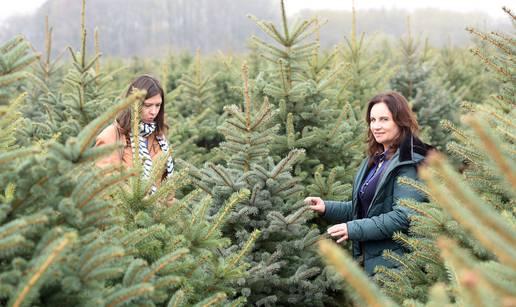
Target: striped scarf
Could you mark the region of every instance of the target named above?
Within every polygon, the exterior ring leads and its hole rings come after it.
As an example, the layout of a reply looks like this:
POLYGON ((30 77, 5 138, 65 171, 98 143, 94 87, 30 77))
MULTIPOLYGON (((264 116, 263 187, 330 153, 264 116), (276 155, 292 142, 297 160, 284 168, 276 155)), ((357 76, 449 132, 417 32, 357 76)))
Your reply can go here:
MULTIPOLYGON (((151 173, 152 167, 152 161, 149 150, 148 145, 148 137, 155 131, 157 126, 155 122, 151 123, 140 122, 139 127, 139 154, 143 162, 143 172, 142 179, 149 179, 151 173)), ((169 146, 166 138, 156 135, 156 138, 160 147, 164 154, 168 154, 169 146)), ((174 167, 173 159, 170 157, 168 157, 166 167, 166 177, 168 178, 172 176, 174 167)), ((155 193, 157 189, 154 184, 151 189, 151 194, 155 193)), ((131 146, 133 147, 133 136, 131 132, 130 134, 131 146)), ((134 158, 134 147, 132 148, 133 154, 134 158)))

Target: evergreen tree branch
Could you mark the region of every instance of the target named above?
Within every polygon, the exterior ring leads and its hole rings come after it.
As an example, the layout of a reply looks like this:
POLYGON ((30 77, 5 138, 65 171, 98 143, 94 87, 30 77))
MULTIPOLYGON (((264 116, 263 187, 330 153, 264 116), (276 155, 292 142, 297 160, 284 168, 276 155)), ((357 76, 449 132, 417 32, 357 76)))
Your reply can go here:
POLYGON ((373 284, 370 281, 362 271, 362 269, 357 266, 349 256, 342 251, 340 249, 335 243, 327 240, 319 242, 320 253, 324 256, 325 261, 334 266, 339 273, 343 276, 355 291, 359 298, 369 306, 375 307, 396 306, 390 299, 381 293, 379 289, 373 284))
POLYGON ((181 290, 177 290, 169 301, 167 305, 167 307, 179 307, 184 305, 186 301, 186 296, 185 291, 181 290))
POLYGON ((246 189, 243 189, 238 192, 232 194, 230 198, 226 202, 221 212, 218 213, 217 217, 214 222, 211 226, 206 234, 203 239, 205 240, 209 238, 216 230, 218 230, 229 213, 236 205, 244 200, 249 198, 250 191, 246 189))
POLYGON ((138 175, 136 171, 133 170, 116 176, 112 176, 112 177, 105 180, 94 189, 92 191, 88 191, 87 197, 82 198, 82 200, 78 203, 77 207, 80 209, 84 207, 89 203, 103 191, 109 188, 118 183, 123 182, 129 178, 134 177, 138 175))
POLYGON ((44 250, 41 256, 37 258, 34 264, 34 270, 32 274, 28 275, 24 281, 19 286, 16 295, 12 296, 9 302, 9 306, 16 307, 20 307, 30 302, 25 301, 28 297, 30 300, 30 292, 36 291, 37 284, 41 281, 46 272, 48 271, 52 264, 56 263, 70 247, 70 246, 77 238, 77 234, 73 232, 70 232, 63 235, 63 237, 55 241, 44 250))
POLYGON ((478 31, 472 27, 467 27, 466 30, 472 34, 478 36, 481 40, 489 42, 489 43, 503 51, 504 53, 508 55, 512 55, 513 53, 512 51, 499 42, 495 40, 491 37, 485 34, 478 31))
POLYGON ((455 175, 449 166, 444 164, 443 159, 438 156, 438 154, 433 154, 428 158, 429 166, 436 169, 438 173, 442 174, 442 178, 436 178, 426 169, 421 169, 421 177, 427 182, 432 195, 446 211, 450 213, 464 228, 469 230, 483 245, 489 248, 499 257, 501 262, 516 265, 514 245, 516 247, 516 238, 503 220, 494 213, 492 209, 483 205, 477 195, 455 175))
POLYGON ((226 300, 227 296, 225 293, 221 292, 209 297, 202 301, 194 305, 194 307, 207 307, 215 305, 220 303, 226 300))
POLYGON ((237 267, 236 266, 244 256, 250 252, 254 244, 262 232, 256 229, 251 233, 251 234, 249 238, 245 243, 243 247, 238 254, 231 258, 228 263, 228 267, 233 268, 237 267))
POLYGON ((494 70, 494 71, 499 73, 504 76, 510 80, 513 80, 513 77, 511 73, 505 68, 501 66, 497 65, 483 54, 481 53, 479 49, 475 48, 476 49, 471 49, 471 52, 476 56, 480 58, 483 62, 494 70))
POLYGON ((305 151, 301 149, 294 149, 290 151, 288 155, 277 164, 271 172, 270 177, 270 178, 275 179, 281 174, 289 169, 296 163, 301 159, 304 154, 305 151))
POLYGON ((506 159, 504 154, 500 151, 498 146, 499 142, 496 141, 496 137, 490 133, 487 129, 484 128, 485 124, 475 118, 471 118, 467 121, 469 126, 473 128, 482 144, 487 154, 486 156, 490 158, 498 168, 498 173, 503 175, 507 181, 510 185, 509 191, 513 192, 516 187, 516 180, 515 169, 516 169, 511 160, 506 159))
POLYGON ((142 281, 143 282, 148 282, 154 277, 162 270, 170 264, 186 256, 190 252, 187 248, 182 248, 180 249, 162 257, 153 264, 148 272, 143 276, 142 281))
POLYGON ((136 299, 154 292, 154 288, 151 284, 145 283, 141 283, 143 284, 139 284, 129 287, 123 288, 114 293, 107 298, 106 299, 106 307, 112 307, 121 306, 129 303, 136 299))

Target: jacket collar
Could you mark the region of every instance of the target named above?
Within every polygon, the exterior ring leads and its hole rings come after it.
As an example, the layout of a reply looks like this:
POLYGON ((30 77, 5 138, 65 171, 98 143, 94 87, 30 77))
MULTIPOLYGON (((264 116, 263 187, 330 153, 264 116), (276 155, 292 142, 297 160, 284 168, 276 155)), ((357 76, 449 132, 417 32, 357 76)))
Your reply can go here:
MULTIPOLYGON (((381 176, 378 185, 379 188, 385 179, 390 172, 401 164, 408 164, 412 163, 419 164, 434 147, 424 143, 417 137, 409 134, 402 142, 381 176)), ((353 187, 353 200, 356 201, 357 191, 367 171, 369 158, 365 158, 359 168, 358 174, 355 179, 355 183, 353 187)))
POLYGON ((410 134, 404 139, 400 145, 399 150, 399 162, 412 161, 420 160, 427 156, 430 151, 434 149, 432 146, 424 143, 418 138, 410 134), (420 154, 420 157, 415 157, 420 154))

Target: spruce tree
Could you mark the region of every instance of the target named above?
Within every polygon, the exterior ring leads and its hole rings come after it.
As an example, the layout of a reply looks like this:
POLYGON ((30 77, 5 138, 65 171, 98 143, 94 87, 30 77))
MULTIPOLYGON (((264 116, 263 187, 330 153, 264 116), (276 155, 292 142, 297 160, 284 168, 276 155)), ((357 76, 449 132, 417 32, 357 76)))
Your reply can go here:
POLYGON ((79 51, 75 51, 71 46, 67 48, 72 59, 72 64, 62 77, 62 81, 57 87, 53 82, 57 60, 50 61, 51 47, 51 30, 46 28, 47 41, 46 60, 40 64, 40 70, 31 75, 31 80, 35 87, 31 92, 41 93, 29 96, 35 100, 30 102, 37 107, 32 110, 27 110, 26 117, 32 119, 24 123, 24 133, 28 140, 41 140, 48 139, 53 137, 63 142, 70 136, 77 136, 79 131, 109 107, 121 101, 116 97, 118 90, 111 89, 110 85, 113 75, 116 71, 109 73, 102 71, 99 61, 101 56, 98 44, 98 32, 95 33, 96 41, 96 50, 93 58, 88 58, 86 53, 87 47, 87 34, 85 22, 86 6, 83 0, 81 15, 81 45, 79 51))
POLYGON ((18 36, 0 45, 0 116, 2 120, 0 123, 0 153, 9 151, 17 147, 16 141, 23 121, 22 113, 19 111, 24 109, 27 97, 27 93, 20 93, 21 84, 29 75, 28 68, 41 56, 31 51, 30 43, 20 36, 18 36))
POLYGON ((456 114, 460 104, 462 95, 452 95, 449 88, 439 79, 433 78, 431 73, 435 65, 429 59, 429 48, 427 40, 421 48, 421 42, 412 36, 409 17, 407 20, 407 33, 406 37, 400 39, 400 67, 399 71, 390 81, 392 89, 402 93, 408 100, 417 116, 418 122, 422 129, 422 134, 427 143, 431 144, 439 149, 443 149, 447 141, 449 141, 449 135, 440 125, 440 121, 445 119, 454 123, 458 121, 456 114))
POLYGON ((54 51, 53 48, 53 28, 50 24, 48 16, 45 16, 45 23, 44 31, 45 41, 45 48, 42 56, 29 74, 30 83, 26 85, 27 91, 30 95, 30 100, 36 102, 39 104, 34 104, 30 110, 25 111, 29 118, 34 119, 38 118, 38 114, 32 114, 40 112, 44 114, 46 111, 43 103, 44 99, 40 100, 40 96, 51 92, 56 93, 64 75, 64 65, 60 62, 65 53, 64 51, 61 52, 53 58, 54 51))
POLYGON ((31 51, 29 42, 22 37, 18 36, 6 42, 0 46, 0 117, 3 119, 0 122, 0 153, 9 151, 18 147, 16 142, 23 120, 20 110, 24 108, 27 93, 21 93, 17 90, 20 88, 19 84, 28 77, 28 67, 38 59, 40 55, 31 51))
POLYGON ((466 101, 472 103, 482 103, 488 98, 489 94, 496 90, 496 78, 483 64, 475 60, 475 57, 466 49, 453 46, 449 41, 448 44, 441 48, 436 59, 434 77, 442 80, 442 85, 446 87, 454 97, 452 101, 466 101))
POLYGON ((231 208, 249 195, 248 191, 243 190, 229 198, 222 209, 216 215, 208 215, 209 198, 198 200, 198 191, 176 203, 177 207, 169 207, 168 196, 180 183, 184 184, 185 172, 163 183, 155 194, 149 195, 148 191, 166 164, 163 156, 156 164, 149 180, 141 180, 141 164, 130 170, 120 172, 116 166, 98 170, 91 161, 118 147, 113 145, 98 148, 89 146, 102 127, 119 112, 131 104, 140 105, 145 93, 135 93, 123 103, 112 108, 91 123, 76 137, 68 138, 64 145, 54 140, 45 143, 0 154, 0 250, 0 304, 11 306, 26 306, 30 305, 49 306, 61 305, 68 306, 117 306, 134 304, 163 306, 168 303, 180 306, 198 303, 225 304, 237 305, 246 302, 244 298, 234 297, 237 279, 247 275, 245 257, 259 233, 253 232, 242 248, 221 255, 218 250, 228 244, 228 240, 221 237, 220 228, 224 223, 231 208), (118 198, 108 196, 118 190, 118 198))
POLYGON ((256 95, 269 98, 272 104, 279 109, 275 122, 280 125, 278 135, 274 140, 271 152, 276 161, 294 148, 304 148, 307 157, 295 168, 295 174, 300 176, 304 185, 308 187, 309 193, 330 198, 343 199, 349 196, 353 170, 357 167, 360 148, 357 144, 356 132, 358 126, 355 115, 346 102, 338 99, 339 89, 343 85, 336 82, 346 66, 338 60, 337 51, 322 56, 318 40, 312 38, 320 29, 319 21, 315 18, 308 20, 296 20, 292 26, 288 23, 283 1, 281 1, 282 22, 279 27, 270 22, 261 20, 253 16, 249 16, 273 43, 268 42, 258 37, 251 37, 261 55, 268 63, 265 73, 259 74, 254 82, 254 91, 256 95))
POLYGON ((21 36, 17 36, 0 45, 0 106, 5 106, 18 90, 17 88, 22 80, 28 77, 27 67, 35 62, 40 56, 40 54, 32 52, 30 47, 30 43, 21 36))
MULTIPOLYGON (((352 0, 352 15, 351 32, 349 37, 345 37, 345 44, 339 45, 338 54, 343 61, 346 68, 342 72, 338 80, 339 84, 338 101, 344 101, 345 111, 344 121, 348 124, 343 132, 346 136, 346 141, 343 147, 344 151, 340 153, 339 163, 344 163, 340 167, 346 176, 344 182, 351 184, 359 164, 363 158, 365 147, 365 140, 364 136, 367 128, 364 124, 364 115, 366 112, 367 102, 378 93, 386 90, 388 81, 387 81, 393 73, 389 62, 386 58, 382 58, 379 53, 368 51, 373 42, 371 38, 367 38, 364 32, 357 34, 357 14, 354 4, 352 0)), ((329 195, 330 197, 323 195, 326 199, 339 199, 329 195)))
POLYGON ((211 149, 217 146, 221 139, 221 135, 216 130, 217 125, 224 119, 220 116, 223 112, 222 107, 218 105, 216 97, 217 90, 214 79, 219 73, 212 73, 206 68, 201 58, 200 52, 198 49, 192 64, 187 72, 183 74, 177 82, 177 87, 172 91, 176 93, 172 109, 168 116, 171 127, 169 138, 172 144, 177 146, 178 151, 177 156, 187 159, 195 165, 199 166, 214 157, 211 149))
MULTIPOLYGON (((124 101, 110 108, 88 123, 77 120, 78 132, 76 136, 65 134, 16 149, 12 148, 13 138, 0 138, 0 266, 0 305, 13 306, 114 306, 133 305, 150 306, 217 305, 242 305, 246 299, 235 296, 235 280, 247 275, 245 257, 259 233, 253 232, 242 248, 220 254, 219 250, 227 244, 220 231, 231 208, 248 195, 245 189, 229 198, 221 211, 208 216, 209 199, 197 200, 199 191, 176 203, 180 208, 170 207, 169 197, 184 177, 184 173, 164 182, 155 194, 149 195, 148 190, 164 167, 165 156, 158 159, 149 181, 140 179, 141 165, 135 161, 135 169, 121 170, 116 166, 98 170, 93 163, 96 159, 118 148, 119 144, 91 148, 95 136, 122 110, 131 105, 139 106, 145 96, 145 92, 136 92, 124 101), (114 199, 113 192, 119 190, 114 199)), ((67 101, 79 102, 83 99, 97 104, 108 91, 96 77, 100 76, 98 65, 96 71, 77 65, 84 74, 78 78, 96 76, 82 83, 75 83, 76 94, 68 93, 67 101)), ((14 112, 0 119, 0 127, 9 127, 18 115, 14 112)), ((5 47, 0 54, 2 59, 10 49, 5 47)), ((74 73, 70 73, 72 79, 64 80, 65 87, 72 81, 74 73)), ((62 109, 73 110, 68 104, 62 109)), ((93 59, 88 65, 96 63, 93 59)))
POLYGON ((1 265, 0 272, 0 300, 3 305, 13 306, 66 304, 71 305, 99 304, 110 295, 118 292, 113 289, 107 288, 105 283, 123 272, 123 267, 116 263, 124 254, 120 246, 108 240, 115 218, 113 205, 99 197, 95 197, 113 182, 117 182, 128 175, 107 176, 101 171, 86 172, 86 168, 91 170, 91 159, 107 150, 90 149, 91 142, 99 129, 99 125, 104 123, 125 105, 121 105, 114 108, 91 124, 76 138, 69 139, 65 145, 52 140, 41 145, 36 145, 2 153, 0 159, 0 188, 2 195, 0 209, 1 265), (83 190, 84 185, 92 187, 87 191, 83 190), (99 232, 100 229, 106 229, 106 233, 99 232))
POLYGON ((250 190, 250 196, 231 212, 223 231, 231 240, 232 245, 229 250, 240 248, 249 237, 254 229, 261 230, 261 236, 257 239, 253 252, 247 257, 251 265, 249 276, 242 280, 240 292, 254 305, 262 306, 281 305, 321 305, 334 303, 334 299, 330 297, 329 292, 333 284, 315 256, 313 246, 319 236, 319 231, 306 226, 306 221, 309 217, 301 200, 296 197, 302 190, 298 178, 292 176, 291 172, 296 163, 302 159, 303 150, 293 149, 276 164, 269 155, 270 149, 267 144, 273 139, 278 127, 273 121, 276 112, 266 98, 260 105, 252 102, 249 91, 246 66, 244 68, 244 90, 245 104, 243 108, 234 105, 224 108, 229 115, 227 121, 218 130, 226 137, 219 150, 225 155, 224 164, 207 163, 203 169, 191 168, 195 185, 207 192, 213 197, 215 208, 222 207, 223 200, 233 193, 243 188, 250 190))
MULTIPOLYGON (((368 101, 380 92, 385 91, 388 87, 388 81, 395 73, 391 66, 390 57, 382 56, 380 52, 373 52, 371 51, 374 40, 366 36, 365 32, 358 33, 357 20, 358 16, 354 5, 354 1, 352 1, 352 15, 351 32, 349 37, 345 37, 345 44, 339 45, 339 53, 346 65, 346 69, 343 71, 341 79, 339 80, 342 84, 340 88, 339 98, 349 102, 358 121, 362 121, 368 101)), ((383 48, 384 52, 390 51, 390 47, 383 48)), ((364 125, 360 125, 362 129, 364 125)))

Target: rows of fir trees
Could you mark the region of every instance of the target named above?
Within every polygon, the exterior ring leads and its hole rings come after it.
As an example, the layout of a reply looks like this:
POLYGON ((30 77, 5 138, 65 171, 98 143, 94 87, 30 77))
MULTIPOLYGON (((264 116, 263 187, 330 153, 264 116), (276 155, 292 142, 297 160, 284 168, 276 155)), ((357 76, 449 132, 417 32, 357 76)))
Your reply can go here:
MULTIPOLYGON (((162 63, 133 62, 127 70, 105 70, 100 64, 99 32, 94 33, 96 54, 87 58, 83 8, 80 51, 69 49, 71 64, 52 58, 52 30, 46 22, 46 48, 44 56, 33 53, 28 42, 18 37, 0 46, 0 115, 0 175, 1 179, 0 252, 0 303, 12 305, 97 304, 114 306, 126 304, 151 305, 233 304, 278 305, 332 305, 349 301, 340 291, 340 279, 323 265, 315 250, 321 234, 315 225, 306 224, 310 216, 301 202, 304 193, 340 200, 349 197, 349 187, 358 162, 362 159, 364 127, 363 120, 365 101, 390 86, 406 93, 424 124, 436 128, 440 114, 452 115, 460 99, 469 98, 468 109, 490 113, 506 137, 511 137, 510 110, 512 53, 507 53, 505 64, 499 66, 508 81, 498 105, 488 107, 481 103, 492 82, 483 82, 482 65, 457 60, 462 50, 436 52, 427 46, 421 51, 410 35, 401 44, 401 57, 390 47, 380 52, 370 51, 364 34, 358 35, 353 21, 351 35, 331 52, 320 50, 318 36, 324 22, 317 19, 289 21, 281 0, 282 22, 278 25, 250 16, 271 40, 253 39, 242 81, 241 69, 242 57, 172 55, 162 63), (164 183, 154 195, 148 195, 151 181, 140 181, 139 167, 125 172, 113 169, 98 170, 91 165, 95 159, 112 148, 91 149, 92 138, 122 109, 140 101, 141 92, 126 99, 118 98, 126 82, 149 67, 161 76, 166 91, 169 138, 176 158, 186 160, 172 179, 164 183), (179 189, 180 200, 172 205, 167 201, 179 189), (446 71, 441 79, 435 71, 446 71)), ((458 296, 456 272, 441 261, 429 261, 427 254, 439 255, 432 233, 453 234, 462 246, 472 250, 473 261, 499 259, 489 249, 475 241, 454 217, 447 216, 427 188, 420 188, 432 198, 431 205, 405 203, 415 211, 436 210, 421 216, 430 218, 411 228, 416 239, 398 236, 415 251, 399 261, 406 270, 398 271, 379 270, 378 278, 386 293, 399 302, 408 299, 426 303, 429 289, 436 281, 444 282, 447 295, 454 301, 458 296)), ((469 167, 467 172, 489 202, 509 209, 513 201, 503 182, 486 191, 486 184, 498 180, 490 165, 491 161, 478 153, 467 134, 455 128, 456 118, 444 125, 460 136, 462 142, 448 145, 469 167)), ((512 50, 511 37, 497 33, 493 40, 503 51, 512 50)), ((442 145, 450 138, 435 128, 428 133, 428 139, 442 145)), ((489 264, 487 270, 510 270, 489 264)), ((153 174, 165 165, 163 156, 153 174)))
MULTIPOLYGON (((320 251, 345 279, 356 303, 375 306, 513 306, 516 302, 516 232, 513 226, 516 220, 514 206, 516 183, 515 177, 516 171, 514 158, 515 104, 514 60, 516 40, 512 34, 495 32, 485 33, 470 27, 468 30, 492 48, 487 50, 473 47, 472 52, 496 77, 499 90, 479 103, 464 103, 460 111, 464 116, 463 124, 459 126, 443 120, 442 125, 453 137, 453 141, 447 143, 446 151, 454 158, 465 164, 462 173, 458 173, 443 153, 434 153, 428 160, 428 165, 420 170, 423 183, 401 179, 403 183, 413 186, 428 197, 430 203, 418 203, 408 199, 399 203, 416 213, 411 219, 410 236, 396 233, 394 237, 411 251, 401 257, 387 251, 384 256, 400 264, 398 269, 378 268, 375 276, 376 286, 372 283, 349 257, 331 242, 320 242, 320 251)), ((503 9, 516 27, 516 17, 509 9, 503 9)))
MULTIPOLYGON (((92 148, 91 144, 97 134, 122 109, 130 107, 136 110, 146 93, 138 92, 125 99, 107 103, 111 91, 107 77, 98 64, 100 53, 89 59, 85 53, 86 38, 83 1, 82 48, 78 53, 69 48, 73 61, 61 82, 53 77, 55 65, 47 58, 37 63, 41 56, 32 51, 28 42, 19 36, 0 46, 2 67, 0 78, 2 86, 0 128, 8 133, 0 135, 0 304, 8 306, 84 306, 112 306, 135 305, 143 306, 224 305, 241 305, 247 300, 238 293, 235 281, 246 276, 248 268, 244 257, 260 234, 256 230, 240 249, 226 249, 230 241, 223 237, 220 230, 232 208, 249 197, 249 190, 242 189, 230 195, 219 210, 208 210, 213 204, 212 198, 197 190, 177 202, 172 209, 168 200, 173 191, 188 183, 184 170, 162 184, 155 194, 148 194, 154 179, 164 167, 165 157, 161 157, 148 180, 141 180, 141 164, 126 172, 114 168, 96 169, 94 160, 117 147, 92 148), (27 67, 35 63, 39 64, 33 71, 27 67)), ((136 124, 139 113, 135 110, 133 117, 136 124)), ((48 28, 48 50, 51 39, 48 28)))

